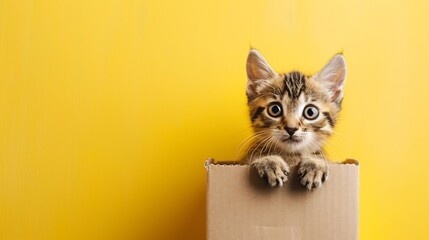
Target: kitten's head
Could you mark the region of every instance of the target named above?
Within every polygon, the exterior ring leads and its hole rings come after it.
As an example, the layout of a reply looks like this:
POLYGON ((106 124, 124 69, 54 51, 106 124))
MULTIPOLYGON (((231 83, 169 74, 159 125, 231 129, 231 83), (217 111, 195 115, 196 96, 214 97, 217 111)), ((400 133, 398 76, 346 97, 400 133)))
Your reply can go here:
POLYGON ((252 125, 259 139, 272 139, 275 144, 285 152, 290 153, 319 151, 326 138, 332 134, 337 118, 343 96, 346 72, 345 60, 341 54, 335 55, 326 65, 323 69, 313 76, 308 76, 296 71, 284 74, 275 72, 261 54, 256 50, 250 50, 247 61, 247 70, 248 80, 247 91, 248 103, 252 125))

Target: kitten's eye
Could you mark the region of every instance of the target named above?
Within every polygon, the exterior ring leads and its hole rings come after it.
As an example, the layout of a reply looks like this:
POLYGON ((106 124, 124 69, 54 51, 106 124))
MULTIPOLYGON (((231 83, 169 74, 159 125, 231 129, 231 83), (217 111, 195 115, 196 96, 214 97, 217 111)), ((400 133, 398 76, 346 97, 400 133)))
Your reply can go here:
POLYGON ((278 103, 274 103, 270 105, 269 104, 267 111, 268 109, 268 114, 273 117, 279 117, 282 113, 282 108, 280 104, 278 103))
POLYGON ((303 113, 304 117, 309 120, 313 120, 317 118, 319 114, 319 111, 317 107, 313 105, 310 104, 305 107, 303 113))

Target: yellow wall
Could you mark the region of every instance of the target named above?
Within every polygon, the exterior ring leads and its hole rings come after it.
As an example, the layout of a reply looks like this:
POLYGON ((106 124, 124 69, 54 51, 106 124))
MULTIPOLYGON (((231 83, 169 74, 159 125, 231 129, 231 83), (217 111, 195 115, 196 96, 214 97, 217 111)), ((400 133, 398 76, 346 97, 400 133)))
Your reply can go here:
POLYGON ((250 44, 262 51, 274 68, 280 71, 299 70, 314 74, 335 52, 344 51, 348 67, 344 109, 336 134, 329 143, 329 154, 337 161, 351 156, 361 161, 360 239, 425 239, 427 234, 429 163, 429 114, 427 108, 429 97, 429 43, 427 1, 382 1, 364 0, 342 1, 299 0, 241 1, 112 1, 38 1, 0 0, 0 239, 205 239, 205 170, 202 163, 208 156, 220 159, 235 159, 241 141, 250 134, 244 90, 246 82, 245 61, 250 44))

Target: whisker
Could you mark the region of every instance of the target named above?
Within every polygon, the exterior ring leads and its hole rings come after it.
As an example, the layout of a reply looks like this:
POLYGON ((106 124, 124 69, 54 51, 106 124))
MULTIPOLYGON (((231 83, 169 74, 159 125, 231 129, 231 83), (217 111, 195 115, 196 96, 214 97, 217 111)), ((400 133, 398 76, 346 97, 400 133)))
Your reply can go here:
POLYGON ((265 147, 266 149, 267 144, 269 143, 272 138, 272 136, 270 136, 268 140, 266 142, 261 149, 259 156, 261 159, 262 156, 262 152, 263 154, 265 147))
POLYGON ((277 139, 273 137, 273 139, 270 144, 271 144, 271 145, 268 151, 268 155, 272 154, 271 153, 271 149, 273 146, 275 150, 275 144, 276 146, 277 139))
POLYGON ((252 161, 254 152, 258 149, 258 147, 270 138, 270 136, 269 136, 267 137, 266 137, 261 141, 259 143, 253 150, 250 157, 249 162, 252 161))
POLYGON ((258 137, 263 135, 268 132, 270 131, 266 130, 265 131, 261 131, 253 134, 245 138, 240 144, 240 148, 238 152, 236 154, 235 160, 236 162, 239 156, 239 155, 243 149, 249 142, 258 137))

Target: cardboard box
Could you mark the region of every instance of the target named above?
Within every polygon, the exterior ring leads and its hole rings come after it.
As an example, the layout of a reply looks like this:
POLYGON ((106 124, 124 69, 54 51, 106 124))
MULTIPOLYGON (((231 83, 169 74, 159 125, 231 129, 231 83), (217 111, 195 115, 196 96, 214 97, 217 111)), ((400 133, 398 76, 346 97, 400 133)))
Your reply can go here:
POLYGON ((309 192, 298 182, 296 174, 297 167, 292 167, 292 174, 284 186, 271 188, 265 180, 260 178, 254 169, 246 165, 231 165, 215 164, 210 160, 206 161, 207 175, 207 240, 283 240, 287 239, 296 240, 358 240, 358 218, 359 166, 355 164, 329 164, 329 177, 322 187, 309 192))

